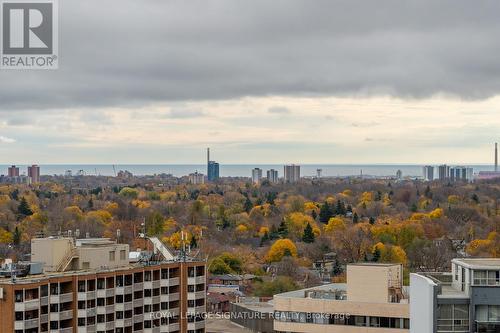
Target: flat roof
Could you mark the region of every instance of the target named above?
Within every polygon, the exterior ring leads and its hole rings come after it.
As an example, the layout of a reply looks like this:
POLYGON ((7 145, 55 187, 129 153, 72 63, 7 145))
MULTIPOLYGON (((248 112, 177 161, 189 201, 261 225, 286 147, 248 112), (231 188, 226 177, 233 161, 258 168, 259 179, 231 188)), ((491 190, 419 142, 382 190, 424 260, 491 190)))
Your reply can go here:
POLYGON ((358 263, 354 263, 346 265, 348 266, 367 266, 384 267, 401 266, 401 264, 382 263, 368 262, 362 262, 358 263))
POLYGON ((233 303, 251 311, 253 311, 263 313, 273 313, 274 311, 274 306, 272 302, 268 302, 263 302, 237 303, 233 303))
POLYGON ((293 298, 306 298, 306 295, 305 297, 307 291, 322 291, 326 292, 331 291, 331 292, 338 291, 344 291, 344 293, 347 289, 347 284, 345 283, 334 283, 330 284, 322 285, 319 286, 303 289, 287 292, 275 295, 274 297, 293 298))
POLYGON ((476 269, 487 269, 485 270, 491 269, 500 270, 500 258, 460 258, 458 259, 452 259, 452 263, 454 263, 467 268, 476 269))
POLYGON ((12 277, 6 277, 0 278, 0 285, 5 285, 10 284, 14 285, 19 284, 27 284, 40 282, 43 280, 51 278, 61 278, 73 276, 77 276, 93 274, 121 272, 128 273, 126 271, 143 268, 153 268, 157 266, 172 264, 179 263, 177 264, 186 263, 205 263, 205 261, 192 259, 187 261, 177 260, 156 262, 155 264, 150 264, 150 265, 138 263, 129 263, 129 265, 110 268, 103 267, 94 269, 59 272, 43 272, 42 274, 30 275, 22 277, 16 277, 15 282, 12 282, 12 277))

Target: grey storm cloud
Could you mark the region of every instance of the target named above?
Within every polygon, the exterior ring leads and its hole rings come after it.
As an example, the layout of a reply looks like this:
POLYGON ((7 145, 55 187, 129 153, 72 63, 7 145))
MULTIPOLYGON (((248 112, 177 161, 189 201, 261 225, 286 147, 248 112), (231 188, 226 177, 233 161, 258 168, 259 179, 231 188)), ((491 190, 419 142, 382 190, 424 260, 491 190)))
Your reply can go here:
POLYGON ((500 49, 500 1, 443 0, 382 0, 378 1, 342 0, 256 0, 252 1, 160 0, 87 0, 82 1, 60 1, 60 69, 56 71, 0 71, 0 111, 19 109, 52 109, 114 106, 131 107, 159 102, 226 99, 253 96, 283 95, 288 96, 358 96, 386 94, 405 98, 424 98, 440 93, 454 95, 467 99, 481 99, 500 93, 500 62, 498 56, 500 49))

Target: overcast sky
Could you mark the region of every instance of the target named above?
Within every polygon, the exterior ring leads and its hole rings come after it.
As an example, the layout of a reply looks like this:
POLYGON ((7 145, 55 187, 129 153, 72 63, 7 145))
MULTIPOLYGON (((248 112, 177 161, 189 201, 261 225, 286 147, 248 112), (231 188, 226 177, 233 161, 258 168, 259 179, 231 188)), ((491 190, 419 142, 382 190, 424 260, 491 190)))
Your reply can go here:
POLYGON ((500 2, 460 0, 328 1, 263 0, 259 1, 86 0, 82 1, 60 1, 60 69, 56 71, 0 71, 0 163, 204 163, 206 146, 212 146, 213 157, 222 163, 480 163, 491 163, 493 142, 500 141, 500 2))

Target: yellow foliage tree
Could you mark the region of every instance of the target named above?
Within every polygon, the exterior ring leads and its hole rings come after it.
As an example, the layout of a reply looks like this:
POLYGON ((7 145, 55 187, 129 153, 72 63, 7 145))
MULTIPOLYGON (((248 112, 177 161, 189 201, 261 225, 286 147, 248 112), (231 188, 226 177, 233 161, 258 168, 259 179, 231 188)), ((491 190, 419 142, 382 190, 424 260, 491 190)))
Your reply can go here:
POLYGON ((279 239, 272 245, 268 252, 266 256, 266 262, 277 262, 281 260, 284 256, 288 256, 297 257, 297 249, 295 244, 289 239, 279 239))
POLYGON ((269 234, 269 227, 263 226, 259 228, 259 232, 258 233, 259 237, 263 237, 266 233, 269 234))
POLYGON ((444 216, 444 212, 442 208, 437 208, 429 213, 429 217, 432 219, 438 219, 443 217, 444 216))
POLYGON ((451 204, 458 204, 460 200, 460 198, 456 195, 452 195, 448 196, 448 203, 451 204))
POLYGON ((13 237, 12 233, 9 232, 2 228, 0 228, 0 243, 5 244, 9 244, 13 242, 13 237))
POLYGON ((297 236, 301 235, 303 232, 308 223, 314 228, 315 224, 315 222, 312 217, 303 213, 299 212, 295 212, 290 214, 286 217, 286 222, 288 225, 288 229, 290 234, 297 236))
POLYGON ((167 242, 170 246, 176 249, 180 249, 183 244, 186 245, 190 244, 193 236, 192 236, 191 232, 187 231, 183 231, 184 235, 184 240, 182 239, 180 230, 179 231, 174 233, 169 237, 164 237, 163 240, 167 242))
POLYGON ((346 225, 343 219, 339 217, 333 217, 329 219, 328 223, 324 228, 325 232, 330 233, 340 232, 345 230, 346 229, 346 225))

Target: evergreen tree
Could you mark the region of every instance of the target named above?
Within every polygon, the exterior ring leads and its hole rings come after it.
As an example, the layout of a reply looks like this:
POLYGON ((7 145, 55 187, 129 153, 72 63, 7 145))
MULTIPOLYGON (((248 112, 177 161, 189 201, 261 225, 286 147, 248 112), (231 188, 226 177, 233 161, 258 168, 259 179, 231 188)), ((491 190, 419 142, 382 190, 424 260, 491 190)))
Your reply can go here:
POLYGON ((91 197, 88 202, 88 208, 91 209, 92 209, 94 205, 93 206, 93 201, 91 197))
POLYGON ((357 223, 359 222, 359 218, 357 213, 355 212, 353 215, 353 223, 357 223))
POLYGON ((279 238, 279 235, 278 230, 275 225, 272 225, 270 231, 269 238, 270 240, 274 240, 279 238))
POLYGON ((472 196, 472 200, 477 204, 479 203, 479 199, 476 193, 475 192, 472 196))
POLYGON ((19 245, 21 242, 21 233, 16 225, 13 235, 13 241, 14 245, 19 245))
POLYGON ((382 199, 382 193, 379 191, 378 190, 375 196, 375 201, 381 201, 382 199))
POLYGON ((247 195, 244 205, 244 208, 247 213, 249 213, 253 207, 253 203, 251 201, 248 197, 247 195))
POLYGON ((319 218, 320 222, 324 223, 326 224, 332 216, 333 215, 330 207, 327 201, 320 207, 319 218))
POLYGON ((288 226, 285 221, 284 219, 283 219, 280 224, 278 228, 278 235, 282 238, 286 238, 288 235, 288 226))
POLYGON ((194 235, 191 239, 190 246, 193 250, 193 248, 197 248, 198 247, 197 240, 195 236, 194 235))
POLYGON ((18 213, 21 215, 28 216, 33 215, 33 213, 29 206, 24 196, 23 198, 22 196, 21 201, 18 207, 18 213))
POLYGON ((427 185, 425 192, 425 196, 429 198, 433 197, 432 196, 431 190, 429 185, 427 185))
POLYGON ((346 211, 349 212, 353 213, 352 212, 352 206, 349 204, 347 207, 346 211))
POLYGON ((308 243, 313 243, 315 240, 315 236, 312 228, 310 224, 311 223, 308 223, 304 230, 302 238, 303 242, 308 243))
POLYGON ((377 248, 376 247, 373 253, 373 256, 372 261, 374 262, 378 262, 380 259, 381 254, 379 249, 377 248))
POLYGON ((414 203, 413 203, 410 209, 412 212, 417 212, 418 208, 416 204, 414 203))
POLYGON ((335 211, 336 215, 345 215, 346 213, 345 204, 339 200, 338 199, 335 211))
POLYGON ((315 210, 312 210, 311 215, 314 220, 316 220, 317 216, 317 214, 315 210))
POLYGON ((374 217, 370 217, 369 220, 369 224, 373 225, 374 223, 375 225, 375 218, 374 217))
POLYGON ((335 261, 332 270, 332 274, 333 276, 337 276, 343 273, 343 269, 338 260, 339 259, 335 259, 335 261))

